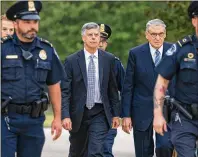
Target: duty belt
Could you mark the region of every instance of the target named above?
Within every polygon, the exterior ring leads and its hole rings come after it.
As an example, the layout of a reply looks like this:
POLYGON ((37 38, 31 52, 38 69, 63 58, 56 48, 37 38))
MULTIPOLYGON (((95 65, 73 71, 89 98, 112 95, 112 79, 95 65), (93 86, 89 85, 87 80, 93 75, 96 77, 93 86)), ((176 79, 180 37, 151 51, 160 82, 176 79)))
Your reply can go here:
POLYGON ((12 112, 20 114, 30 114, 32 110, 32 106, 30 105, 20 105, 22 104, 18 105, 14 104, 9 104, 8 107, 8 111, 11 112, 12 112))

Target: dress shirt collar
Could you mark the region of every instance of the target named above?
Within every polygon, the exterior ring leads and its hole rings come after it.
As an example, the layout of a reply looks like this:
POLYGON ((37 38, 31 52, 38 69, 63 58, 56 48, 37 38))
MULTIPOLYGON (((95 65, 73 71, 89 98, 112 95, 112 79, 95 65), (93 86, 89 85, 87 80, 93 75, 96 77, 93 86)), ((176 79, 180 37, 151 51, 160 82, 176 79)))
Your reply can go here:
POLYGON ((162 46, 158 49, 156 49, 152 47, 150 43, 149 42, 150 51, 152 56, 156 56, 155 55, 156 50, 158 50, 160 53, 162 57, 163 49, 163 43, 162 46))
MULTIPOLYGON (((85 60, 88 60, 89 58, 92 54, 90 53, 84 48, 85 60)), ((98 58, 98 48, 94 54, 93 53, 94 57, 98 58)))

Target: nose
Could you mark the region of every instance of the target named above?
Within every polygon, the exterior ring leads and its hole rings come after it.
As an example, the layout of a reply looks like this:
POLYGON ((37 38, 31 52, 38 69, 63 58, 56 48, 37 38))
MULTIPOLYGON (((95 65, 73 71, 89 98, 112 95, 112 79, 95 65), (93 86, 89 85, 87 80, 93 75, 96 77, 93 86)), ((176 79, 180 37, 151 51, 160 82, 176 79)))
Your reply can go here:
POLYGON ((159 34, 157 34, 156 39, 159 40, 160 38, 159 34))

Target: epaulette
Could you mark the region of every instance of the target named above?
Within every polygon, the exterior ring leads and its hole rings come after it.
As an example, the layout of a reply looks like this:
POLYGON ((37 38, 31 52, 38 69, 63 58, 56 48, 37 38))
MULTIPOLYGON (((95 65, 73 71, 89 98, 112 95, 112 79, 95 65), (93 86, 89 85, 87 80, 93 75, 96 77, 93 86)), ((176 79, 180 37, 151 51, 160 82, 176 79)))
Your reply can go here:
POLYGON ((41 41, 51 46, 52 47, 54 46, 48 41, 42 38, 40 38, 41 41))
POLYGON ((121 60, 117 57, 114 58, 119 61, 121 60))
POLYGON ((192 38, 191 35, 189 35, 187 36, 182 39, 176 42, 179 44, 180 48, 181 47, 186 44, 190 42, 192 42, 192 38))
POLYGON ((1 39, 1 43, 5 43, 4 42, 9 40, 14 38, 11 36, 5 36, 7 37, 2 37, 1 39))

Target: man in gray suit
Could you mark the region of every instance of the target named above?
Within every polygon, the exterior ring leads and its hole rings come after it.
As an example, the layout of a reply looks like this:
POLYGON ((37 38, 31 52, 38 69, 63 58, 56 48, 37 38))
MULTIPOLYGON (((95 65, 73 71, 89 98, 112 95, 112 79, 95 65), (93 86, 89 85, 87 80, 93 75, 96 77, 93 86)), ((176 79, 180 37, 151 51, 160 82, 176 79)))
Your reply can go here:
POLYGON ((64 64, 65 69, 66 73, 66 78, 62 82, 62 124, 65 129, 70 131, 70 150, 69 157, 103 157, 103 144, 107 133, 111 126, 116 129, 119 126, 120 104, 119 105, 118 91, 116 83, 116 79, 114 70, 115 58, 112 54, 103 51, 98 48, 100 40, 100 32, 98 24, 91 22, 83 25, 82 30, 82 38, 84 45, 84 49, 77 52, 67 57, 64 64))

